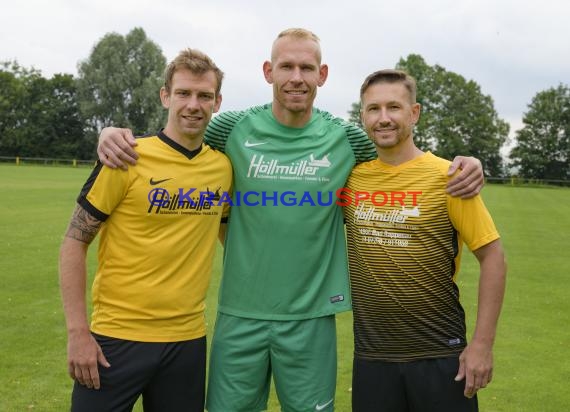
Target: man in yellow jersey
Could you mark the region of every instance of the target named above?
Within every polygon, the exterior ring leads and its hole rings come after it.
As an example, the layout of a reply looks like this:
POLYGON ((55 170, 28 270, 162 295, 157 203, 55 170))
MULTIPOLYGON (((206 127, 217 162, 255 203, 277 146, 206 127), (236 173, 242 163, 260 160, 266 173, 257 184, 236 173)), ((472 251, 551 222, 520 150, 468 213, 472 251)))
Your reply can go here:
POLYGON ((413 140, 413 127, 419 119, 420 106, 416 101, 415 79, 398 70, 382 70, 369 75, 361 87, 361 118, 366 131, 376 148, 378 159, 360 164, 354 169, 342 194, 346 220, 350 274, 354 317, 355 351, 353 374, 353 411, 358 412, 383 410, 399 412, 437 411, 441 412, 478 411, 476 392, 490 382, 493 368, 492 348, 505 288, 506 266, 498 232, 479 195, 469 199, 453 198, 446 193, 448 162, 416 147, 413 140), (480 264, 479 300, 477 321, 471 342, 466 341, 465 313, 459 301, 457 278, 463 242, 472 250, 480 264))
POLYGON ((169 111, 166 127, 154 135, 137 138, 138 164, 124 171, 97 164, 81 191, 61 248, 60 259, 60 281, 68 334, 68 371, 74 382, 71 411, 109 411, 130 410, 141 394, 145 411, 203 411, 205 394, 206 349, 204 305, 220 223, 227 210, 214 198, 230 191, 232 175, 231 164, 225 155, 203 144, 204 133, 213 113, 218 111, 222 98, 220 93, 223 73, 208 56, 196 50, 185 49, 166 67, 164 87, 160 90, 161 103, 169 111), (86 306, 86 255, 88 247, 100 230, 98 265, 92 289, 93 311, 89 327, 86 306))

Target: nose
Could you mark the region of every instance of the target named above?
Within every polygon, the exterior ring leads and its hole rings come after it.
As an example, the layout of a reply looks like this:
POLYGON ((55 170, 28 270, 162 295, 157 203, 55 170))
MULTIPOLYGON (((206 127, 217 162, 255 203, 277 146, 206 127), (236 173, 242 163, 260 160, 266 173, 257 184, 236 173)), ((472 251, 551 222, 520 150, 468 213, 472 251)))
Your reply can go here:
POLYGON ((379 112, 378 122, 382 125, 390 124, 391 122, 390 118, 386 109, 387 108, 382 108, 379 112))
POLYGON ((302 82, 301 68, 297 67, 296 67, 292 70, 291 77, 291 81, 294 82, 302 82))
POLYGON ((190 109, 195 109, 199 107, 199 99, 197 95, 192 95, 188 97, 186 103, 186 107, 190 109))

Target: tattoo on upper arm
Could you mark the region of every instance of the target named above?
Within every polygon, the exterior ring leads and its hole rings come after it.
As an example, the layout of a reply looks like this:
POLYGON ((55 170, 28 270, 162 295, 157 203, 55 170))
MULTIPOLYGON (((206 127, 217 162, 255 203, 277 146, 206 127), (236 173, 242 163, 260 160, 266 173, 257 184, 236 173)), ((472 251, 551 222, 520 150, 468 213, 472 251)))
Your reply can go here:
POLYGON ((97 234, 103 222, 97 219, 80 206, 78 204, 74 211, 67 231, 66 236, 88 244, 90 244, 97 234))

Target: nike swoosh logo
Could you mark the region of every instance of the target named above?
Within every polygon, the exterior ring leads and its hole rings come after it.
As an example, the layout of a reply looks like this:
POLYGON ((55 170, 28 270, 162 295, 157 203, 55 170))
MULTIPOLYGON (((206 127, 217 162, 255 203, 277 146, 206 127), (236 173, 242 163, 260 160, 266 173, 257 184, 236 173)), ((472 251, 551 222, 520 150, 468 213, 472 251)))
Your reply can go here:
POLYGON ((331 404, 334 400, 335 399, 332 399, 327 402, 321 405, 319 404, 316 405, 315 408, 316 411, 320 411, 322 410, 331 404))
POLYGON ((149 181, 150 185, 156 185, 172 179, 173 178, 168 178, 160 180, 153 180, 152 176, 149 181))
POLYGON ((246 142, 244 144, 245 147, 252 147, 262 145, 267 143, 269 142, 255 142, 257 143, 249 142, 247 139, 246 142))

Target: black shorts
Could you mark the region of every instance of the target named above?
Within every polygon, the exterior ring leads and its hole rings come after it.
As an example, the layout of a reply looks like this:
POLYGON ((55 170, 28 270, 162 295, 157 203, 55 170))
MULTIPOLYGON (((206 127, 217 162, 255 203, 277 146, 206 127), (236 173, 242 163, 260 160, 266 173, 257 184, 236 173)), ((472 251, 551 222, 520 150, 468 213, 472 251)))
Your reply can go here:
POLYGON ((114 412, 131 411, 138 398, 142 395, 144 412, 185 411, 204 411, 206 357, 206 337, 181 342, 163 343, 134 342, 93 334, 110 364, 109 368, 98 366, 101 385, 100 390, 90 389, 75 382, 73 390, 71 412, 114 412))
POLYGON ((458 357, 431 359, 406 362, 390 362, 360 359, 355 357, 353 365, 352 402, 353 412, 378 412, 382 411, 397 412, 474 412, 478 411, 477 397, 468 398, 464 396, 465 379, 457 383, 454 379, 457 374, 459 365, 458 357))

